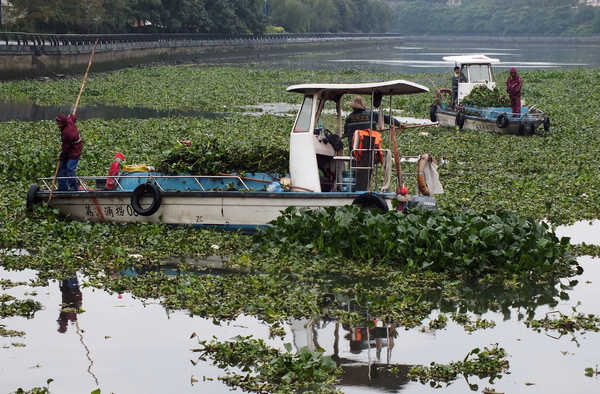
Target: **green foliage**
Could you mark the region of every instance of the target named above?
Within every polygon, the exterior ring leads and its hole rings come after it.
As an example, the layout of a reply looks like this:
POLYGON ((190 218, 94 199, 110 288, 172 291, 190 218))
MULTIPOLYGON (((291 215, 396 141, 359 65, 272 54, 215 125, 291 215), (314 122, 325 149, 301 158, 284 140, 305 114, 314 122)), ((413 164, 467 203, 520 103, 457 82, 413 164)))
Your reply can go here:
POLYGON ((335 383, 341 371, 330 357, 323 356, 322 352, 314 352, 306 348, 302 348, 295 354, 291 352, 291 344, 286 344, 287 352, 281 352, 265 345, 264 340, 238 336, 231 341, 220 342, 215 340, 209 341, 200 341, 201 348, 192 350, 199 353, 202 360, 211 359, 218 367, 226 369, 227 375, 219 378, 229 386, 249 392, 289 393, 291 392, 338 393, 335 387, 335 383), (233 372, 231 368, 238 369, 245 373, 233 372))
POLYGON ((281 0, 279 1, 270 1, 268 6, 271 23, 282 26, 290 32, 388 32, 392 25, 393 14, 387 2, 378 0, 281 0))
POLYGON ((490 89, 485 85, 480 85, 473 88, 470 94, 465 97, 460 102, 465 105, 469 105, 481 107, 510 107, 510 99, 505 91, 497 88, 499 87, 494 87, 494 89, 490 89))
POLYGON ((499 0, 463 0, 459 6, 453 7, 448 7, 447 2, 420 0, 415 1, 401 0, 393 2, 393 8, 397 16, 396 30, 405 34, 424 34, 428 35, 459 34, 466 35, 470 34, 495 36, 522 35, 536 35, 540 36, 555 35, 587 35, 600 32, 600 11, 595 7, 586 6, 574 0, 559 1, 551 2, 540 0, 533 0, 513 1, 509 3, 499 0))
POLYGON ((323 256, 339 256, 355 260, 370 261, 411 270, 431 270, 456 274, 479 275, 491 272, 533 272, 539 274, 562 271, 577 263, 568 252, 568 238, 558 239, 546 224, 523 218, 507 211, 479 214, 467 209, 460 211, 416 211, 406 214, 390 211, 384 215, 362 210, 355 205, 341 208, 327 208, 320 210, 298 210, 290 207, 266 229, 258 235, 256 245, 261 248, 285 247, 323 256))
MULTIPOLYGON (((410 369, 408 373, 409 380, 418 381, 424 384, 428 383, 433 387, 438 388, 442 387, 441 383, 449 384, 461 375, 466 379, 472 376, 476 376, 481 379, 488 378, 491 384, 496 378, 501 378, 503 373, 507 373, 509 366, 504 349, 500 347, 497 344, 489 348, 485 346, 482 351, 478 348, 472 349, 467 355, 463 361, 457 361, 446 364, 440 364, 433 362, 428 366, 415 366, 410 369)), ((471 390, 478 391, 477 385, 470 385, 471 390)))

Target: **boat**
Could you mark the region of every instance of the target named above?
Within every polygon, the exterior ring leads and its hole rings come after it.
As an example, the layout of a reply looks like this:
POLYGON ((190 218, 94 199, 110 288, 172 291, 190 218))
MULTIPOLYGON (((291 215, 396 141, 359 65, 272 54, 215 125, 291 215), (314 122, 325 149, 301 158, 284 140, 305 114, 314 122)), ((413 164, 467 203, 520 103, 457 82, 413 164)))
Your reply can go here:
MULTIPOLYGON (((64 191, 53 189, 54 178, 46 177, 31 185, 27 194, 27 208, 43 202, 77 220, 131 223, 143 222, 216 227, 231 229, 252 230, 265 225, 276 218, 288 207, 310 208, 337 207, 353 204, 369 209, 407 209, 418 206, 428 209, 435 209, 436 205, 434 194, 440 187, 433 192, 429 190, 432 184, 439 184, 434 161, 430 155, 423 155, 417 161, 419 193, 408 194, 406 188, 390 189, 392 173, 392 150, 381 146, 343 147, 342 132, 342 99, 347 95, 370 95, 375 102, 381 103, 384 96, 415 94, 429 92, 427 87, 406 80, 348 84, 304 84, 289 86, 286 91, 302 95, 303 99, 290 133, 289 173, 284 176, 262 173, 199 175, 170 175, 157 172, 150 167, 121 166, 115 161, 108 176, 76 176, 80 190, 64 191), (356 160, 360 153, 370 159, 370 163, 356 160), (336 133, 322 126, 323 121, 329 122, 336 133), (361 186, 360 177, 369 180, 361 186), (112 172, 116 165, 117 172, 112 172)), ((395 151, 397 184, 405 186, 400 158, 395 151)), ((382 113, 384 107, 380 104, 370 113, 382 113)), ((393 134, 395 129, 391 121, 386 130, 393 134)), ((377 131, 368 129, 367 136, 377 131)), ((411 127, 401 123, 400 128, 411 127)), ((181 141, 186 145, 193 142, 181 141)))
POLYGON ((534 105, 528 106, 522 106, 520 114, 513 113, 511 107, 481 107, 463 104, 463 99, 470 94, 473 89, 478 86, 485 86, 491 90, 496 87, 492 68, 492 64, 499 63, 499 59, 490 58, 482 54, 472 55, 450 56, 443 57, 444 61, 460 67, 460 76, 458 86, 458 96, 455 104, 451 102, 451 89, 439 89, 434 102, 430 108, 430 119, 444 126, 457 127, 461 129, 491 131, 508 134, 533 135, 541 125, 547 132, 550 128, 550 119, 546 114, 534 105))

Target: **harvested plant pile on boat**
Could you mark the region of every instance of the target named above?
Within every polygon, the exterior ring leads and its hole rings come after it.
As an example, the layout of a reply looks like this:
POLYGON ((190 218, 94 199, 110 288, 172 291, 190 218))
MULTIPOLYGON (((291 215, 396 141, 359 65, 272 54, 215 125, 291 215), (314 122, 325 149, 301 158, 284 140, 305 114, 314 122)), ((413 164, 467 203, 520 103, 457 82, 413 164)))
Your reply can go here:
POLYGON ((483 107, 506 107, 510 106, 510 100, 506 92, 502 91, 495 86, 491 91, 486 85, 481 85, 473 88, 473 89, 469 95, 462 99, 462 103, 465 105, 469 105, 483 107))
POLYGON ((188 173, 204 175, 228 172, 259 172, 285 174, 288 170, 289 143, 287 133, 274 134, 266 132, 274 127, 287 131, 290 123, 289 119, 265 116, 257 120, 258 125, 236 120, 220 121, 215 121, 210 130, 191 130, 188 138, 192 143, 188 146, 178 143, 164 152, 161 160, 157 167, 166 172, 173 173, 188 173))

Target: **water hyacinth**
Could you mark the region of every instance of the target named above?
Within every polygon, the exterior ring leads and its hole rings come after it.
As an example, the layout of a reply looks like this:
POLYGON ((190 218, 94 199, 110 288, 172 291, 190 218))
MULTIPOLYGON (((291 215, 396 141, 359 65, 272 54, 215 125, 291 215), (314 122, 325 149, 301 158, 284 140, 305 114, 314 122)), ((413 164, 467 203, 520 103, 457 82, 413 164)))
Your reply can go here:
POLYGON ((257 238, 261 247, 283 246, 331 256, 338 255, 354 260, 372 261, 413 270, 429 270, 460 274, 479 275, 487 273, 507 273, 530 272, 538 274, 567 270, 576 263, 568 250, 569 241, 567 237, 559 240, 547 224, 524 218, 508 211, 502 211, 480 214, 472 210, 453 211, 445 210, 433 211, 417 210, 404 214, 394 211, 383 214, 362 210, 354 205, 340 209, 328 208, 317 211, 290 209, 273 222, 273 226, 260 233, 257 238))

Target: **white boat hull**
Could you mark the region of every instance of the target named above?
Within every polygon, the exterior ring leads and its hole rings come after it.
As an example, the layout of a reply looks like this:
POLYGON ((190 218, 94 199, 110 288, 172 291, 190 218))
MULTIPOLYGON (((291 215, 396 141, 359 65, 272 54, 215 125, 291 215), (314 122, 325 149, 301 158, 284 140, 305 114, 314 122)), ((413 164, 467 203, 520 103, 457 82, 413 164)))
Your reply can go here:
MULTIPOLYGON (((234 192, 217 192, 195 193, 167 192, 162 195, 160 207, 154 214, 147 216, 138 215, 131 206, 131 193, 121 192, 55 192, 49 206, 56 208, 78 220, 86 220, 96 222, 138 223, 142 222, 187 225, 239 227, 253 227, 265 225, 279 216, 287 207, 311 208, 336 207, 352 204, 359 193, 276 193, 234 192)), ((38 200, 47 200, 47 193, 38 192, 38 200)), ((391 199, 385 198, 388 209, 392 209, 391 199)))

